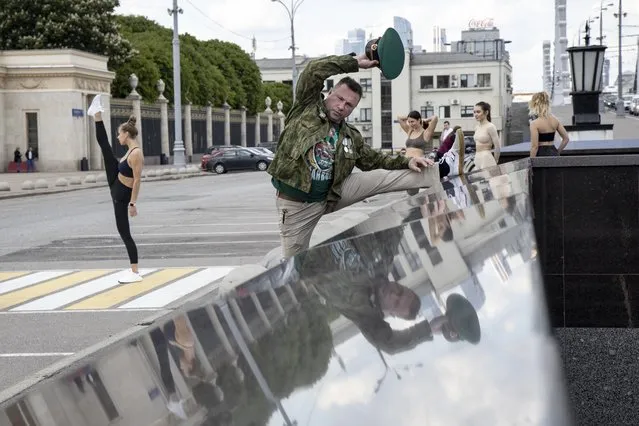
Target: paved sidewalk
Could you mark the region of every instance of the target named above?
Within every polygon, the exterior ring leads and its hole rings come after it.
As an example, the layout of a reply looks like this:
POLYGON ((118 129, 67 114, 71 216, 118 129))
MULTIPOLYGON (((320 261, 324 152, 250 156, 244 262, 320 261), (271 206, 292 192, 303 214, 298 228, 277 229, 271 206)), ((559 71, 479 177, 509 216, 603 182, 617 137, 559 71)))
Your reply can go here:
MULTIPOLYGON (((96 171, 56 172, 14 173, 0 173, 0 200, 5 199, 78 190, 106 186, 106 178, 104 170, 94 170, 96 171)), ((209 175, 210 173, 202 171, 198 166, 191 164, 180 168, 171 165, 159 166, 147 166, 143 171, 143 181, 151 181, 181 179, 191 177, 209 175)))

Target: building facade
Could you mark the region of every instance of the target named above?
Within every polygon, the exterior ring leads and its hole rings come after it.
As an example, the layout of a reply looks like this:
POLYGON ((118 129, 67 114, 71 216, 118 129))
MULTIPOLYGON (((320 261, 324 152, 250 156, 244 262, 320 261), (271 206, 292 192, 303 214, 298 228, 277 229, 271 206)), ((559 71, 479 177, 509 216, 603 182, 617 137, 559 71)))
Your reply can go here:
MULTIPOLYGON (((85 113, 92 96, 98 93, 110 93, 112 80, 116 74, 107 70, 107 58, 71 49, 51 50, 8 51, 0 52, 0 168, 13 160, 13 151, 18 147, 24 153, 28 147, 33 148, 41 171, 62 171, 77 170, 81 159, 86 158, 97 167, 101 162, 101 156, 85 113)), ((110 122, 110 98, 106 96, 103 102, 105 107, 104 120, 110 122)))
POLYGON ((550 94, 552 91, 552 75, 551 52, 551 41, 543 41, 543 65, 542 86, 545 91, 550 94))
MULTIPOLYGON (((473 106, 480 101, 488 102, 491 106, 492 120, 502 138, 502 145, 508 144, 504 137, 507 133, 508 119, 512 102, 512 67, 507 60, 495 60, 464 53, 439 52, 410 54, 407 49, 404 70, 399 77, 391 81, 385 79, 377 68, 348 74, 362 85, 364 94, 359 104, 348 120, 360 130, 366 143, 375 148, 398 150, 405 145, 406 136, 398 125, 397 117, 407 115, 411 110, 416 110, 426 117, 436 114, 440 118, 436 131, 437 136, 441 131, 445 120, 449 121, 451 126, 460 125, 466 134, 472 135, 476 124, 473 115, 473 106)), ((286 82, 291 80, 290 59, 267 59, 256 61, 264 81, 286 82)), ((326 80, 325 90, 330 90, 344 75, 336 75, 326 80)), ((301 72, 312 58, 307 58, 300 65, 301 72)))

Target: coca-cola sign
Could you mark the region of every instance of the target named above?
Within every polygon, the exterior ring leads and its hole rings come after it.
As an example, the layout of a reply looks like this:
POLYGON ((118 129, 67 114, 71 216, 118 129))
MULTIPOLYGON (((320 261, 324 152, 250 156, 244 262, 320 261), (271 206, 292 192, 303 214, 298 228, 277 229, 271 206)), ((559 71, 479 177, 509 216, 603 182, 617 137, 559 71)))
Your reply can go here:
POLYGON ((483 19, 471 19, 468 24, 469 28, 472 29, 481 29, 494 28, 494 19, 492 18, 485 18, 483 19))

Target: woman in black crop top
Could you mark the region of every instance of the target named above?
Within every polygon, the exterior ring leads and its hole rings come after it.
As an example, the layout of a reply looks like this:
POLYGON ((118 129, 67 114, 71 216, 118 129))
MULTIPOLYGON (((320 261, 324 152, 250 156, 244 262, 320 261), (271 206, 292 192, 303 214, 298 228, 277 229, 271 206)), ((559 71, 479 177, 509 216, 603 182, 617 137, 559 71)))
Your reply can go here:
POLYGON ((539 92, 534 94, 529 104, 529 109, 534 118, 530 124, 531 142, 530 157, 541 156, 559 156, 569 141, 569 138, 566 130, 556 117, 550 114, 550 100, 549 95, 545 92, 539 92), (554 141, 556 131, 562 138, 562 142, 558 150, 555 146, 554 141))
POLYGON ((138 133, 135 116, 131 116, 127 122, 120 125, 118 129, 118 142, 122 145, 126 145, 128 149, 127 153, 121 161, 117 160, 111 148, 101 114, 104 110, 101 103, 100 95, 96 95, 89 108, 87 114, 94 117, 96 129, 96 138, 101 149, 108 183, 110 190, 115 212, 116 224, 119 233, 126 247, 132 269, 127 271, 117 280, 121 283, 131 283, 143 280, 138 271, 138 254, 136 245, 131 235, 128 216, 133 217, 137 215, 136 202, 139 192, 144 158, 136 138, 138 133))
MULTIPOLYGON (((399 116, 398 119, 400 126, 407 135, 406 150, 405 156, 410 157, 425 157, 427 152, 432 150, 433 146, 432 141, 436 125, 439 118, 435 115, 424 120, 418 111, 412 111, 406 116, 399 116)), ((418 193, 420 189, 411 189, 406 192, 410 195, 414 195, 418 193)))

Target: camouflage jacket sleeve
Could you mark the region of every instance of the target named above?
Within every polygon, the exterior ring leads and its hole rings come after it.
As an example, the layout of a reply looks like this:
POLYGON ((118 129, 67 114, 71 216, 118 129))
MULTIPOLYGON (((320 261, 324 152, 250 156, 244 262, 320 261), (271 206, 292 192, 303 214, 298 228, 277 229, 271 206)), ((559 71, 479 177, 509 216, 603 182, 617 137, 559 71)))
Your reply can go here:
POLYGON ((362 171, 368 171, 376 169, 396 170, 399 169, 407 169, 410 158, 402 156, 393 157, 375 150, 367 144, 362 143, 359 152, 359 157, 355 165, 362 171))
POLYGON ((304 103, 310 100, 316 100, 321 93, 324 87, 324 83, 327 78, 334 75, 356 72, 360 69, 356 58, 350 55, 334 55, 310 61, 300 75, 297 83, 296 92, 296 97, 299 102, 304 103))

